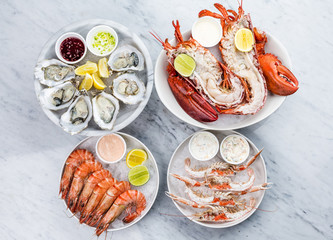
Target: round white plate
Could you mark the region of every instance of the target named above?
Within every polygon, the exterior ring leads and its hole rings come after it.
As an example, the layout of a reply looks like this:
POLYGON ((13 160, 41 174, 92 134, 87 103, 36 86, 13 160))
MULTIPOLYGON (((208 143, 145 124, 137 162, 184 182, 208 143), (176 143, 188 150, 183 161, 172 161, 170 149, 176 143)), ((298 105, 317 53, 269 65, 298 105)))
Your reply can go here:
MULTIPOLYGON (((134 137, 124 133, 116 132, 124 138, 127 146, 126 154, 124 158, 120 161, 116 163, 110 164, 106 164, 99 159, 96 153, 95 148, 97 142, 100 137, 89 137, 80 142, 66 157, 65 162, 73 150, 79 149, 86 149, 93 153, 95 157, 95 159, 101 163, 105 169, 109 170, 113 177, 120 181, 129 181, 127 176, 130 169, 126 166, 126 156, 129 151, 135 148, 143 149, 148 153, 148 159, 142 164, 147 167, 149 171, 150 177, 149 181, 145 184, 141 186, 137 187, 131 185, 131 189, 135 189, 141 191, 145 195, 146 201, 146 207, 139 217, 136 218, 133 222, 127 223, 123 223, 123 214, 121 215, 109 226, 108 231, 115 231, 127 228, 133 225, 142 219, 148 212, 151 208, 156 198, 158 192, 159 186, 159 174, 157 165, 154 157, 148 148, 140 141, 134 137)), ((70 216, 72 214, 68 208, 64 200, 65 207, 69 212, 70 216)), ((77 220, 80 214, 76 214, 75 217, 77 220)), ((60 177, 61 178, 64 168, 63 167, 60 177)), ((88 227, 93 228, 85 224, 81 224, 88 227)))
MULTIPOLYGON (((178 147, 173 154, 169 163, 167 175, 167 183, 169 192, 178 196, 189 199, 185 191, 185 183, 171 176, 170 173, 173 173, 184 176, 189 176, 184 169, 184 161, 188 156, 191 160, 191 167, 196 166, 206 166, 218 161, 222 161, 222 159, 218 153, 212 160, 203 162, 195 160, 190 154, 188 147, 190 139, 194 134, 185 139, 178 147)), ((248 200, 252 197, 256 200, 255 207, 250 212, 241 218, 232 222, 216 223, 212 223, 196 221, 192 217, 195 213, 204 211, 206 209, 196 209, 186 205, 173 201, 177 208, 192 221, 206 227, 215 228, 224 228, 233 226, 240 223, 245 220, 253 214, 259 206, 264 196, 265 191, 259 191, 247 194, 241 197, 248 200)), ((260 155, 250 167, 254 170, 255 178, 254 186, 268 182, 267 181, 266 168, 263 157, 260 155)), ((214 134, 218 139, 220 144, 224 137, 231 134, 238 134, 246 138, 250 146, 250 152, 249 159, 257 153, 258 153, 258 149, 249 139, 237 132, 228 130, 224 131, 210 130, 205 130, 214 134)), ((245 170, 235 175, 236 183, 240 179, 245 182, 248 177, 245 170)))
MULTIPOLYGON (((120 110, 112 130, 110 131, 100 129, 92 118, 89 123, 88 127, 79 134, 89 136, 93 136, 105 134, 109 132, 115 132, 124 128, 137 118, 147 104, 151 94, 153 86, 153 66, 150 55, 146 47, 140 38, 126 27, 118 23, 109 20, 99 19, 91 19, 82 21, 68 25, 60 30, 50 38, 43 48, 38 58, 38 62, 45 59, 57 59, 55 51, 55 44, 58 38, 63 34, 67 32, 75 32, 80 34, 85 38, 90 29, 98 25, 107 25, 115 29, 118 35, 119 40, 118 47, 124 44, 129 44, 134 46, 140 50, 144 57, 145 61, 145 70, 136 73, 141 80, 145 83, 146 89, 144 98, 140 103, 133 105, 129 105, 123 104, 120 100, 120 110)), ((67 109, 56 111, 52 111, 42 107, 43 110, 50 120, 60 127, 59 122, 60 117, 67 109)), ((84 64, 87 60, 97 62, 101 57, 94 56, 93 54, 88 51, 84 59, 73 66, 78 66, 84 64)), ((35 90, 37 97, 42 89, 48 86, 43 85, 35 78, 35 90)), ((108 79, 103 81, 109 81, 108 79)))
MULTIPOLYGON (((265 105, 259 112, 254 115, 232 115, 220 114, 217 121, 208 123, 202 123, 190 117, 180 106, 177 102, 170 88, 167 80, 168 76, 166 69, 168 63, 165 50, 162 50, 157 59, 155 67, 155 84, 158 95, 165 107, 170 111, 178 118, 192 125, 203 128, 218 130, 228 130, 237 129, 249 126, 258 122, 264 119, 270 115, 280 107, 284 101, 286 97, 272 94, 268 91, 267 99, 265 105)), ((279 58, 287 68, 291 69, 291 61, 287 51, 283 45, 274 37, 268 33, 267 34, 268 41, 265 48, 267 53, 272 53, 279 57, 279 58)), ((220 53, 217 46, 208 49, 216 56, 217 59, 221 61, 220 53)), ((182 34, 186 41, 191 35, 191 31, 188 31, 182 34)), ((175 38, 171 42, 170 40, 171 45, 175 45, 175 38)))

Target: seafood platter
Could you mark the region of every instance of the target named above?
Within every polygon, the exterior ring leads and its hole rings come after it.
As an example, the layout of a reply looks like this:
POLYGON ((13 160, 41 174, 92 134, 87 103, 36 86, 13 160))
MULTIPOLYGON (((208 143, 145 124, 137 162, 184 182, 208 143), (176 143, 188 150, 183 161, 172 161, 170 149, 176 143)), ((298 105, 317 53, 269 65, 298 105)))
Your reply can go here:
POLYGON ((228 130, 242 128, 256 123, 266 118, 279 108, 287 96, 295 93, 298 89, 298 81, 291 71, 291 61, 285 48, 275 37, 261 30, 259 26, 252 22, 249 14, 244 12, 242 0, 238 9, 227 9, 219 3, 214 4, 215 11, 203 10, 198 13, 198 19, 194 22, 191 30, 181 32, 179 20, 172 21, 175 31, 175 39, 168 41, 168 39, 163 40, 157 32, 151 33, 163 47, 155 66, 155 85, 159 96, 164 105, 176 116, 186 122, 198 127, 219 130, 228 130))
POLYGON ((138 36, 122 25, 109 20, 91 19, 69 25, 58 32, 46 43, 41 52, 35 68, 35 91, 44 112, 54 123, 70 134, 81 134, 90 136, 101 135, 106 131, 115 132, 127 126, 141 113, 148 101, 153 87, 153 75, 152 64, 148 50, 138 36))
POLYGON ((64 164, 60 180, 60 188, 59 193, 71 215, 74 215, 78 222, 94 229, 97 236, 101 235, 103 232, 120 230, 128 227, 134 224, 144 217, 153 205, 157 195, 159 184, 159 177, 157 165, 153 156, 147 147, 142 142, 127 134, 118 132, 96 137, 89 137, 78 144, 68 156, 64 164))
POLYGON ((261 155, 262 150, 259 151, 255 145, 248 139, 244 136, 234 131, 227 130, 223 131, 219 130, 204 130, 193 134, 183 141, 174 152, 169 163, 167 178, 168 191, 166 195, 171 198, 178 209, 187 217, 191 220, 203 226, 214 228, 223 228, 235 225, 243 221, 252 215, 258 208, 264 196, 265 191, 271 187, 271 183, 267 182, 266 168, 264 160, 261 155))

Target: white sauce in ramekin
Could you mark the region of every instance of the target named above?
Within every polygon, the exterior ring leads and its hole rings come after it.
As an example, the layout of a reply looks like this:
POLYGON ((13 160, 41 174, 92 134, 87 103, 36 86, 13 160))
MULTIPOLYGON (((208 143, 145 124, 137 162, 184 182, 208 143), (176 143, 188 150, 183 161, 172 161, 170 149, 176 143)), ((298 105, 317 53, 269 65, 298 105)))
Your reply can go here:
POLYGON ((239 164, 246 160, 249 154, 249 145, 246 139, 240 136, 236 135, 230 135, 225 138, 222 142, 221 147, 221 154, 224 160, 232 164, 239 164))
POLYGON ((202 161, 204 161, 212 159, 217 153, 219 148, 219 144, 218 140, 215 135, 209 132, 202 131, 195 134, 193 136, 190 141, 189 146, 189 150, 192 156, 196 159, 202 161))
POLYGON ((192 34, 193 38, 199 42, 202 46, 207 47, 212 47, 218 44, 220 41, 222 37, 222 28, 219 22, 215 19, 211 17, 207 16, 206 17, 202 17, 200 18, 193 24, 192 29, 192 34))

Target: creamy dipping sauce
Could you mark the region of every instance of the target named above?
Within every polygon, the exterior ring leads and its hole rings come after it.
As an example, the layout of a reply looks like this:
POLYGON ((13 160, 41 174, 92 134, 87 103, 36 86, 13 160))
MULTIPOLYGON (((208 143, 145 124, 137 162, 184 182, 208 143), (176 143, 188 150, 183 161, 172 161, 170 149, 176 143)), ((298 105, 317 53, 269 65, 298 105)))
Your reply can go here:
POLYGON ((244 138, 237 135, 230 135, 223 140, 221 147, 221 154, 222 156, 227 162, 232 163, 238 164, 246 160, 249 154, 249 146, 248 142, 244 138))
POLYGON ((199 42, 202 46, 206 47, 210 47, 214 46, 219 43, 222 37, 222 29, 220 23, 214 19, 210 17, 202 17, 197 20, 194 24, 192 28, 192 34, 193 38, 199 42))
POLYGON ((192 137, 190 141, 189 148, 190 152, 195 159, 205 161, 205 160, 209 160, 215 156, 217 154, 219 146, 219 143, 217 139, 212 133, 203 131, 196 134, 192 137))
POLYGON ((104 160, 108 162, 114 162, 120 160, 123 156, 125 152, 126 148, 124 141, 119 135, 113 134, 108 135, 104 136, 98 141, 97 146, 97 151, 99 156, 104 160))

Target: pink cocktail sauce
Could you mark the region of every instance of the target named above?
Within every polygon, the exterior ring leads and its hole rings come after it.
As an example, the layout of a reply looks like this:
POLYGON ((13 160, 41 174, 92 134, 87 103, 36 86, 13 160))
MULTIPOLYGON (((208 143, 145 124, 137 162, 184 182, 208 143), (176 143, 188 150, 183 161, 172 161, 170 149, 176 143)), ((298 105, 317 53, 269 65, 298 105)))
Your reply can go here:
POLYGON ((97 150, 99 154, 105 161, 112 162, 119 160, 123 155, 125 150, 125 146, 123 141, 119 136, 114 134, 110 134, 110 135, 103 136, 99 141, 97 146, 97 150))

